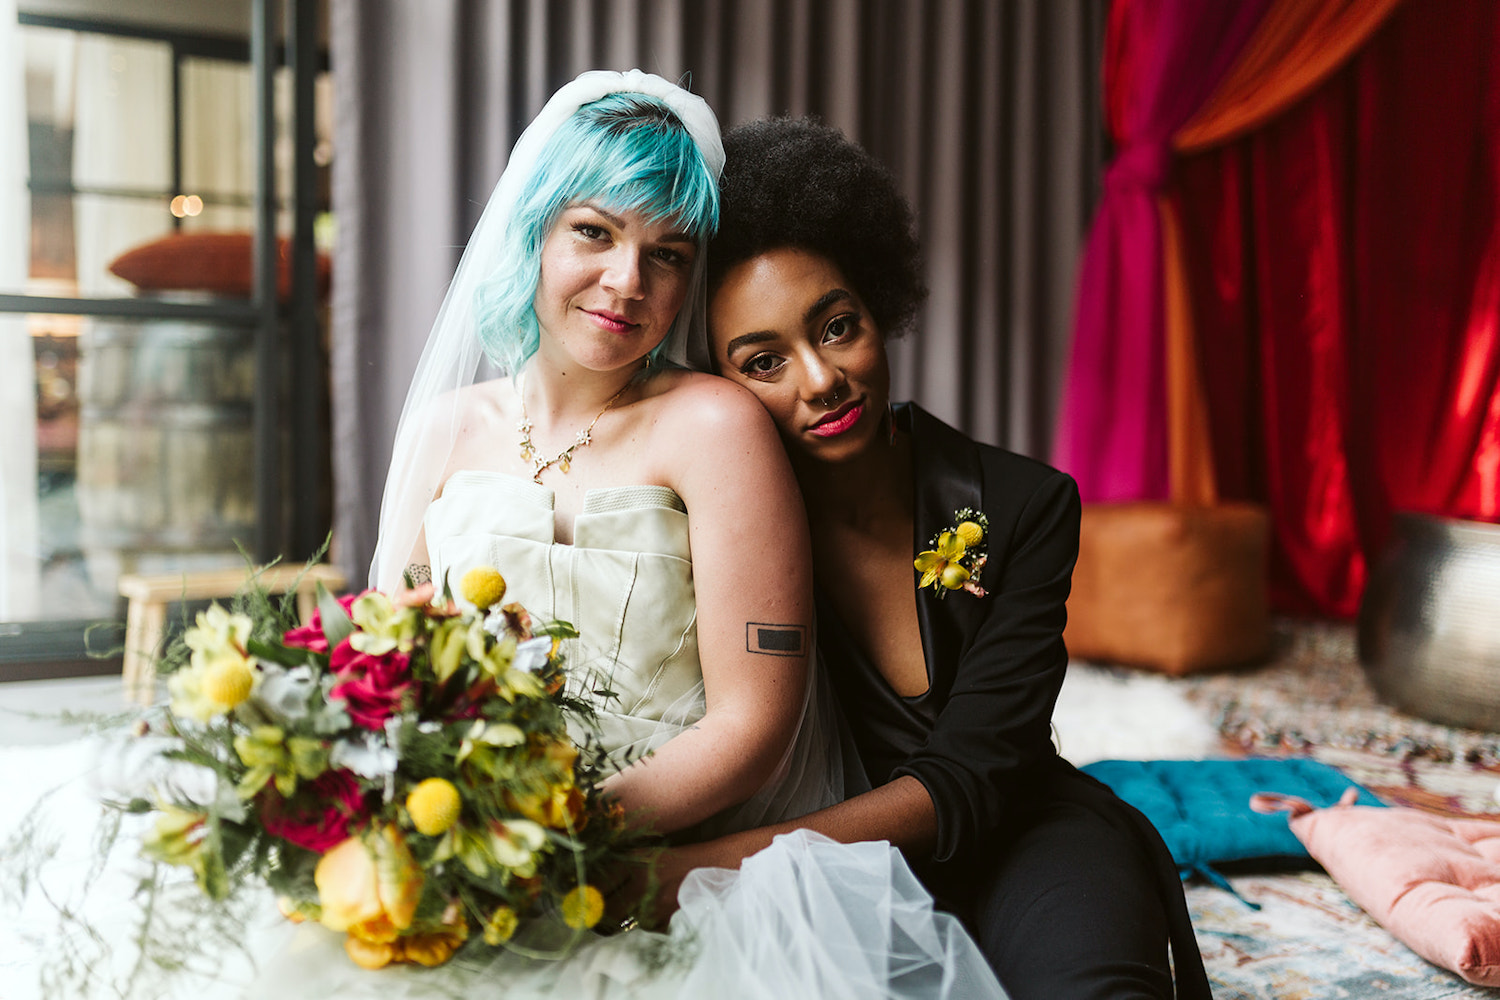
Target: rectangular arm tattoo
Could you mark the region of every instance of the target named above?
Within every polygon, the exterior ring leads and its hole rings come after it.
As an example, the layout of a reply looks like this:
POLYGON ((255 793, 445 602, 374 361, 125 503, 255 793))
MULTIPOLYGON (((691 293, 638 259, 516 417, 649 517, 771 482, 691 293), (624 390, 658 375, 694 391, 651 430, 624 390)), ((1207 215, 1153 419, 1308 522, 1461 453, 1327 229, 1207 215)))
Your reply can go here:
POLYGON ((801 656, 807 654, 807 626, 795 624, 780 624, 747 622, 747 651, 766 655, 781 656, 801 656))

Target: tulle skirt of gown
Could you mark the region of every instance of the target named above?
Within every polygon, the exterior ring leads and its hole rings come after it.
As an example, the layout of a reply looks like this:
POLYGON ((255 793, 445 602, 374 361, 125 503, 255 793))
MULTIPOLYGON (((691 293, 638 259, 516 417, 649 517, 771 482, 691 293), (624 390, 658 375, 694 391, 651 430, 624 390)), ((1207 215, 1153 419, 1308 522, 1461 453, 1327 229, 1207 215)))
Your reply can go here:
POLYGON ((590 939, 565 960, 541 961, 505 953, 488 963, 461 960, 438 970, 392 969, 368 972, 353 967, 342 954, 339 937, 317 927, 301 927, 275 958, 263 964, 256 994, 277 997, 403 998, 462 997, 469 1000, 563 997, 584 1000, 790 1000, 813 997, 828 1000, 962 1000, 1005 996, 977 947, 953 915, 933 910, 931 898, 896 851, 885 842, 842 845, 805 830, 777 837, 771 846, 746 860, 740 870, 702 869, 689 874, 680 891, 680 907, 666 934, 638 931, 590 939))
MULTIPOLYGON (((1004 996, 981 953, 954 916, 933 910, 932 901, 897 851, 883 842, 841 845, 808 831, 781 836, 735 871, 708 868, 689 873, 678 894, 681 906, 665 934, 636 930, 607 937, 590 936, 567 959, 544 961, 476 949, 437 969, 394 967, 372 972, 355 967, 342 950, 343 936, 314 924, 293 925, 280 918, 269 890, 258 890, 243 902, 236 948, 205 955, 192 944, 202 929, 183 923, 182 956, 208 975, 182 975, 156 988, 151 975, 129 995, 213 1000, 247 997, 286 1000, 444 998, 523 1000, 528 997, 750 1000, 905 998, 912 1000, 961 1000, 1004 996)), ((135 958, 132 944, 140 916, 138 835, 145 832, 141 816, 105 858, 90 846, 99 818, 97 771, 130 766, 127 760, 82 741, 57 747, 0 748, 0 793, 16 809, 0 821, 0 842, 31 820, 66 837, 37 872, 47 886, 46 898, 23 891, 24 904, 0 916, 0 980, 5 998, 115 996, 135 958), (94 989, 40 987, 37 977, 66 940, 80 935, 60 924, 55 906, 65 906, 92 927, 78 957, 96 964, 94 989)), ((189 872, 176 868, 167 898, 197 897, 189 872)), ((0 890, 23 889, 8 876, 0 890)), ((14 907, 17 895, 4 890, 0 895, 14 907)))

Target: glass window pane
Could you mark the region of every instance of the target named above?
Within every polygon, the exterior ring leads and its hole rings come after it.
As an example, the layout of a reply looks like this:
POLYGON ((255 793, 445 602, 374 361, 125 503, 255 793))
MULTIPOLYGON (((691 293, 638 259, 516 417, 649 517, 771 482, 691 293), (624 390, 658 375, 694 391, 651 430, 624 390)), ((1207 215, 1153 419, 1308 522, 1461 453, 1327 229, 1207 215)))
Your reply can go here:
POLYGON ((254 374, 253 334, 248 328, 173 320, 125 320, 70 316, 0 316, 0 399, 5 399, 7 439, 0 449, 0 480, 7 515, 2 525, 5 559, 0 569, 0 622, 118 616, 117 580, 122 572, 165 572, 243 566, 237 543, 252 547, 255 525, 252 405, 254 374), (24 364, 10 364, 11 354, 30 354, 24 364))
POLYGON ((198 36, 179 24, 171 41, 111 35, 104 27, 89 30, 0 24, 0 241, 15 244, 0 248, 0 293, 116 298, 165 289, 200 289, 207 280, 219 295, 243 297, 248 284, 249 256, 234 243, 235 261, 211 273, 215 279, 229 267, 247 272, 243 279, 221 282, 204 278, 203 256, 158 253, 162 238, 181 231, 250 232, 253 227, 255 112, 253 74, 248 59, 234 55, 235 41, 210 32, 198 36), (132 268, 113 268, 123 253, 139 250, 132 268), (3 59, 7 43, 21 58, 3 59), (8 173, 5 152, 15 153, 8 173), (207 48, 217 57, 193 54, 207 48))
POLYGON ((235 230, 252 231, 254 223, 252 206, 255 184, 253 73, 249 64, 202 58, 186 58, 182 65, 182 188, 185 193, 198 196, 202 204, 197 214, 184 219, 183 229, 223 231, 235 230))

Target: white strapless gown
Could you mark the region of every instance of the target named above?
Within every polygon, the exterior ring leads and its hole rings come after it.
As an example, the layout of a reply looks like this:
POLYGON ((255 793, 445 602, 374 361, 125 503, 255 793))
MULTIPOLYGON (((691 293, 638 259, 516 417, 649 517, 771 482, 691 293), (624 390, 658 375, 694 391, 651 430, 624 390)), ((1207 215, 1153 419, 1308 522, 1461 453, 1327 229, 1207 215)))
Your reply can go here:
MULTIPOLYGON (((204 1000, 226 997, 303 998, 518 1000, 541 996, 585 1000, 801 1000, 805 998, 956 1000, 1005 996, 982 955, 955 917, 933 910, 931 898, 894 848, 884 842, 843 845, 803 830, 780 838, 735 871, 708 868, 689 874, 679 893, 680 908, 666 933, 639 931, 589 939, 567 960, 539 962, 508 953, 472 965, 460 958, 436 970, 404 968, 365 972, 346 960, 340 936, 315 925, 292 926, 277 920, 268 896, 265 919, 246 929, 258 967, 178 994, 204 1000)), ((595 672, 619 697, 600 711, 607 750, 645 750, 662 742, 703 715, 687 511, 670 488, 642 486, 593 491, 575 523, 573 546, 554 543, 552 491, 524 479, 493 473, 461 472, 453 476, 423 522, 436 580, 446 572, 455 587, 463 572, 476 565, 494 565, 508 581, 507 601, 519 601, 537 617, 570 620, 581 632, 568 663, 595 672)), ((714 829, 733 829, 793 817, 827 804, 838 757, 817 725, 807 724, 776 778, 749 806, 719 817, 714 829)))

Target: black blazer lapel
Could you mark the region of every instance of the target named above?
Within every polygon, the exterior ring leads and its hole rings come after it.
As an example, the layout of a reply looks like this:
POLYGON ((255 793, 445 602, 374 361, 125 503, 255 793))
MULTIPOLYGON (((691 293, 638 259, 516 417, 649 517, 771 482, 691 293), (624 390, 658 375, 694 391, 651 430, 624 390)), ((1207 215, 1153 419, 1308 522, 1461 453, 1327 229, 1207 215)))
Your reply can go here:
MULTIPOLYGON (((939 532, 953 525, 955 512, 964 507, 983 511, 982 467, 975 442, 911 402, 894 406, 896 425, 912 434, 914 477, 914 557, 927 548, 939 532)), ((962 591, 940 596, 929 587, 917 592, 917 610, 928 674, 933 693, 946 698, 958 661, 982 620, 983 602, 962 591)))

